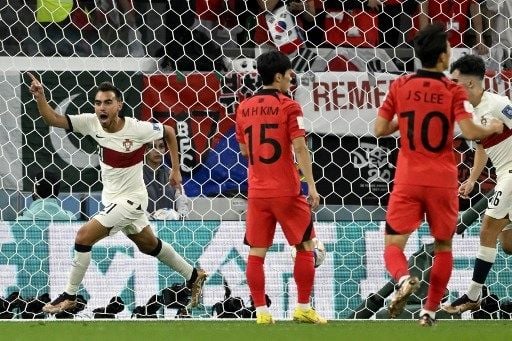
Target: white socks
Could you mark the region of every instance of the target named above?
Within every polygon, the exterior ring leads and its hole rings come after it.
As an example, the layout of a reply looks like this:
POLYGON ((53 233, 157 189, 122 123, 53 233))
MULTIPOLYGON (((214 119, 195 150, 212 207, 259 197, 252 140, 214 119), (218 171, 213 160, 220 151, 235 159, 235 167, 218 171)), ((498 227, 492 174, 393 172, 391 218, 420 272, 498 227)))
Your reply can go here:
POLYGON ((179 255, 169 243, 162 241, 162 247, 159 253, 156 257, 159 260, 174 270, 179 273, 187 280, 191 278, 194 267, 186 261, 181 255, 179 255))
POLYGON ((398 281, 398 285, 401 286, 403 282, 409 278, 411 276, 409 275, 405 275, 401 277, 400 278, 398 281))
POLYGON ((477 257, 478 258, 482 260, 490 263, 494 263, 496 259, 497 253, 497 249, 495 248, 487 247, 480 245, 478 250, 477 257))
POLYGON ((474 301, 478 300, 481 295, 483 284, 478 283, 472 280, 468 290, 467 295, 470 300, 474 301))
POLYGON ((75 251, 74 256, 72 263, 72 268, 68 278, 68 283, 65 290, 66 293, 72 295, 76 295, 82 282, 91 260, 91 251, 85 252, 81 252, 75 251))
POLYGON ((477 257, 475 261, 475 266, 473 272, 473 278, 468 290, 467 295, 470 300, 474 301, 478 300, 481 295, 481 290, 483 286, 489 272, 496 259, 497 253, 497 249, 480 245, 478 250, 477 257))
MULTIPOLYGON (((85 252, 81 252, 75 251, 72 263, 72 268, 68 278, 68 282, 64 291, 68 294, 72 295, 76 295, 82 282, 91 260, 91 251, 85 252)), ((193 266, 188 263, 183 257, 178 254, 170 244, 162 241, 162 247, 159 254, 155 257, 171 268, 182 275, 187 281, 191 278, 193 271, 193 266)))
POLYGON ((426 314, 428 314, 434 321, 435 317, 435 312, 424 309, 423 308, 420 312, 419 316, 421 317, 426 314))

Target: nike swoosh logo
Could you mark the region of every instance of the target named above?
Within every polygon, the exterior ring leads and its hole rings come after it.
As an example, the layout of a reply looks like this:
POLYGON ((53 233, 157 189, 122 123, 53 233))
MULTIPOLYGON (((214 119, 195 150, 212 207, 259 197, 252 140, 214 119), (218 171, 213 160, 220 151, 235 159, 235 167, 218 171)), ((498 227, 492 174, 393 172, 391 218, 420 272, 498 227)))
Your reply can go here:
POLYGON ((99 138, 105 138, 105 136, 101 136, 97 134, 96 133, 96 137, 99 138))

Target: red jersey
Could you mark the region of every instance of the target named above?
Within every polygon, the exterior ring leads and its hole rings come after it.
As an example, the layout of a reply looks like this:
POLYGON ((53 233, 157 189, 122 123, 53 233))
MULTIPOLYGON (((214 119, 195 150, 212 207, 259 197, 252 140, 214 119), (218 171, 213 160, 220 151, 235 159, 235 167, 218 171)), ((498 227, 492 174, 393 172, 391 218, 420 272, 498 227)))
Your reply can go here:
POLYGON ((398 77, 391 85, 388 93, 377 115, 391 121, 397 114, 400 134, 400 146, 394 183, 425 186, 456 188, 458 184, 456 163, 453 151, 453 140, 454 122, 472 118, 471 109, 466 93, 463 87, 451 81, 442 73, 420 70, 415 74, 398 77))
POLYGON ((298 137, 305 136, 305 131, 303 125, 303 115, 300 105, 294 100, 274 89, 264 89, 251 97, 241 102, 236 113, 236 137, 238 142, 247 146, 248 158, 248 176, 249 184, 248 196, 254 198, 296 196, 300 194, 300 183, 298 171, 295 165, 292 147, 292 140, 298 137))

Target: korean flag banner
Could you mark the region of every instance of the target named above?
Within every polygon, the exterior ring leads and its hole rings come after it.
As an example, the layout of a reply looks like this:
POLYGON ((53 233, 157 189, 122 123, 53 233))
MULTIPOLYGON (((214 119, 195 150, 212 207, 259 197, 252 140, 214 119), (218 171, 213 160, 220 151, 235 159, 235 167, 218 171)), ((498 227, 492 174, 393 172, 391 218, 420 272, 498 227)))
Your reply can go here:
POLYGON ((304 43, 304 39, 302 33, 297 25, 295 18, 285 6, 277 9, 273 12, 265 15, 267 25, 272 41, 278 50, 286 54, 291 54, 297 51, 304 43))

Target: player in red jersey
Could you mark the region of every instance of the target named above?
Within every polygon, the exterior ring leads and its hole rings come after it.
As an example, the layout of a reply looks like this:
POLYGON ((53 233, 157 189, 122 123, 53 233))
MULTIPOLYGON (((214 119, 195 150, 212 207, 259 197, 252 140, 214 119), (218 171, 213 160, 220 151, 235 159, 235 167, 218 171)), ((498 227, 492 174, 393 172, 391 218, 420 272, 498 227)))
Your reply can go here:
POLYGON ((435 242, 435 255, 431 273, 427 300, 420 314, 420 325, 431 326, 435 320, 435 312, 438 308, 450 277, 453 263, 451 247, 453 235, 455 231, 458 211, 457 189, 458 185, 456 164, 453 152, 453 137, 454 123, 457 122, 465 138, 472 140, 481 139, 503 130, 503 122, 495 120, 485 128, 474 123, 471 114, 472 109, 464 88, 448 79, 442 72, 448 68, 451 49, 444 26, 438 24, 426 26, 415 38, 415 52, 423 67, 414 74, 399 77, 392 83, 385 100, 379 110, 375 125, 375 135, 378 137, 400 132, 401 144, 399 152, 393 190, 391 194, 387 210, 384 259, 386 267, 390 274, 398 283, 397 291, 389 306, 390 317, 396 317, 402 312, 408 298, 419 286, 419 279, 409 275, 408 264, 403 251, 410 234, 416 230, 425 215, 435 242))
POLYGON ((272 51, 261 55, 257 60, 257 68, 263 83, 263 89, 240 104, 236 114, 236 135, 242 154, 248 158, 248 173, 249 183, 245 243, 250 246, 246 275, 251 294, 256 308, 257 323, 269 324, 274 322, 266 306, 265 291, 264 260, 268 249, 272 244, 277 221, 280 225, 290 245, 296 245, 297 253, 294 269, 294 277, 298 291, 298 304, 292 319, 301 322, 321 324, 328 322, 310 306, 310 296, 312 291, 315 273, 314 262, 314 245, 312 240, 315 236, 312 219, 311 209, 317 208, 319 204, 319 197, 312 174, 311 158, 306 144, 303 115, 300 105, 286 95, 292 78, 291 62, 287 56, 280 52, 272 51), (308 186, 308 201, 301 191, 300 180, 294 161, 294 153, 308 186))

